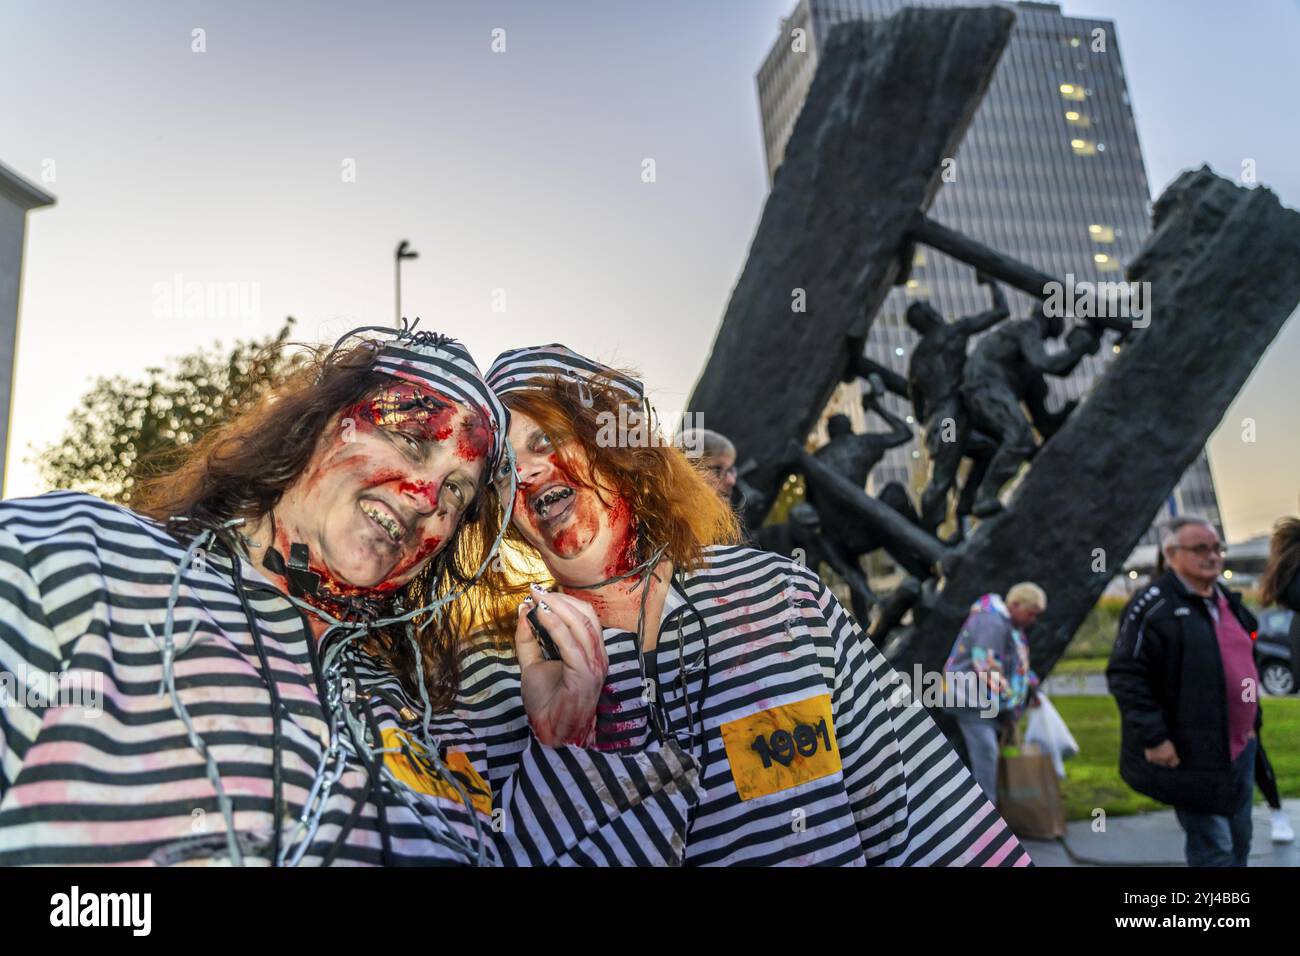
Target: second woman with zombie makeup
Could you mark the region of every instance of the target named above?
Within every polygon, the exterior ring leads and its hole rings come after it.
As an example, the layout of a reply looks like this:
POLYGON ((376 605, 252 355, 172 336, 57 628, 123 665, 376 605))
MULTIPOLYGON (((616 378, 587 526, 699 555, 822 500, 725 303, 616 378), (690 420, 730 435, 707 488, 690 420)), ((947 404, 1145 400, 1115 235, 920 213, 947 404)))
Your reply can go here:
MULTIPOLYGON (((519 760, 517 772, 486 784, 486 745, 449 710, 457 687, 457 643, 469 613, 460 595, 488 563, 499 540, 501 516, 483 505, 490 477, 510 473, 505 414, 462 346, 444 336, 404 329, 391 338, 321 351, 269 397, 199 443, 182 468, 147 487, 133 510, 86 495, 64 492, 0 503, 0 671, 19 676, 27 692, 0 709, 0 864, 472 864, 565 862, 606 831, 653 833, 674 863, 696 772, 672 746, 632 756, 534 746, 519 760), (622 799, 576 803, 585 791, 573 777, 609 779, 622 799)), ((548 723, 600 677, 556 662, 534 673, 533 717, 548 723)), ((595 619, 575 602, 550 599, 556 641, 567 645, 595 619)))
MULTIPOLYGON (((464 662, 459 703, 467 721, 487 744, 489 780, 505 779, 536 741, 628 754, 675 742, 698 762, 704 795, 691 809, 684 861, 692 865, 1028 865, 1029 858, 923 708, 814 573, 773 554, 733 545, 735 517, 682 454, 651 431, 640 382, 556 345, 509 351, 495 361, 487 380, 512 413, 509 434, 519 472, 510 535, 524 552, 541 560, 560 594, 585 601, 600 620, 599 632, 567 628, 554 653, 606 673, 599 691, 541 683, 549 655, 540 639, 552 624, 557 593, 533 589, 464 662), (532 716, 539 696, 552 701, 545 721, 532 716)), ((653 835, 589 845, 585 861, 653 863, 657 855, 653 835)), ((511 595, 510 569, 498 568, 483 580, 492 595, 511 595)), ((576 779, 580 801, 595 785, 576 779)))

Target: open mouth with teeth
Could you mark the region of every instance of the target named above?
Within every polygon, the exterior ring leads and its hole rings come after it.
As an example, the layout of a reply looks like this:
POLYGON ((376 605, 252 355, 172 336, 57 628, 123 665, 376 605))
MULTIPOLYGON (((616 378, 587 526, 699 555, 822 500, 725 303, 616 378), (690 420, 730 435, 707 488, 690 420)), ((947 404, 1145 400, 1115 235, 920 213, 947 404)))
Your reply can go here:
POLYGON ((380 503, 368 500, 364 500, 359 503, 360 510, 369 518, 392 543, 399 544, 406 535, 406 529, 391 511, 385 506, 380 503))
POLYGON ((574 488, 562 485, 551 485, 541 490, 530 498, 530 508, 541 522, 555 523, 571 512, 575 498, 574 488))

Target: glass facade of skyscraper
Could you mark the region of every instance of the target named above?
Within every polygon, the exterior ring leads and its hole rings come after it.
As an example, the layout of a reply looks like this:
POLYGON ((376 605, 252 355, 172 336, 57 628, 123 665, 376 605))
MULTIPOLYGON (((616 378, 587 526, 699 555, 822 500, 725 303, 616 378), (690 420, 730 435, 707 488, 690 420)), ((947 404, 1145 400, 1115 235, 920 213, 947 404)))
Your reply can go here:
MULTIPOLYGON (((1006 3, 1018 20, 989 88, 928 214, 934 219, 1058 278, 1073 274, 1075 281, 1116 282, 1149 233, 1150 195, 1114 27, 1111 21, 1063 16, 1055 3, 1006 3)), ((769 178, 779 165, 815 70, 818 45, 836 22, 893 15, 911 0, 800 0, 759 71, 757 81, 769 178)), ((866 354, 902 373, 916 338, 902 317, 910 301, 926 299, 949 319, 989 309, 989 291, 976 283, 973 269, 933 250, 919 246, 909 282, 891 293, 873 323, 866 354)), ((1171 511, 1201 514, 1222 528, 1207 456, 1203 452, 1184 476, 1157 520, 1171 511)), ((918 473, 925 464, 919 441, 890 452, 871 476, 873 490, 894 479, 915 490, 925 479, 918 473)), ((1114 352, 1108 343, 1099 355, 1087 357, 1068 378, 1049 378, 1053 407, 1085 394, 1114 352)), ((1014 319, 1037 310, 1037 300, 1016 290, 1005 289, 1014 319)), ((910 409, 893 395, 886 402, 902 416, 910 409)), ((885 426, 873 419, 867 426, 875 431, 885 426)))

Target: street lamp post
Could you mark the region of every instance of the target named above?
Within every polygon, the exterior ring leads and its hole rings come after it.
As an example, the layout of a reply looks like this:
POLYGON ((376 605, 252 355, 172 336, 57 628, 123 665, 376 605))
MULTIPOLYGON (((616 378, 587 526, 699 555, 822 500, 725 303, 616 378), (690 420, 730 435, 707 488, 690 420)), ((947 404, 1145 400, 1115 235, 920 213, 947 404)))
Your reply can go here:
POLYGON ((413 259, 418 258, 418 252, 408 249, 410 243, 406 240, 402 240, 397 247, 395 254, 396 292, 396 310, 395 327, 400 327, 402 318, 401 299, 401 264, 404 259, 413 259))

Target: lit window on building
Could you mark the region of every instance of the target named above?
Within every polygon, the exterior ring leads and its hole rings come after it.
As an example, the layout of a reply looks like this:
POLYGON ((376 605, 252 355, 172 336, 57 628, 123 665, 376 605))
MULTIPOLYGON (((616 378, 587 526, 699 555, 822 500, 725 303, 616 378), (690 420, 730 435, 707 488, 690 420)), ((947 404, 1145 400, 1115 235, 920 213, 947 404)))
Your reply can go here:
MULTIPOLYGON (((996 75, 962 143, 963 188, 941 188, 930 210, 932 217, 1033 266, 1054 271, 1083 270, 1099 281, 1115 282, 1148 233, 1152 209, 1123 72, 1109 24, 1105 28, 1108 56, 1086 54, 1098 22, 1062 16, 1052 4, 1023 4, 996 75), (1060 148, 1060 127, 1052 113, 1067 120, 1065 143, 1077 138, 1101 155, 1092 163, 1077 163, 1060 148), (1091 224, 1113 229, 1113 243, 1090 231, 1091 224), (1088 264, 1096 253, 1106 253, 1108 262, 1088 264), (1101 149, 1100 131, 1111 137, 1101 149)), ((781 161, 786 142, 812 81, 819 46, 830 20, 884 17, 919 0, 788 0, 798 13, 774 38, 764 92, 770 112, 764 112, 769 181, 781 161), (792 55, 788 31, 795 24, 808 30, 807 56, 792 55)), ((893 289, 871 328, 865 351, 873 359, 904 375, 915 338, 902 315, 910 302, 926 298, 949 315, 969 314, 988 308, 988 290, 975 286, 968 269, 929 249, 923 269, 919 248, 910 273, 918 285, 893 289)), ((890 450, 871 476, 875 489, 896 480, 919 492, 926 480, 926 456, 918 441, 890 450)), ((1203 453, 1176 488, 1177 511, 1194 510, 1219 521, 1213 482, 1203 453)), ((1081 397, 1118 351, 1108 342, 1101 355, 1089 356, 1069 380, 1050 382, 1056 401, 1081 397)), ((1008 290, 1014 314, 1019 314, 1020 293, 1008 290)), ((1148 531, 1143 543, 1158 544, 1158 533, 1148 531)), ((860 396, 848 410, 861 414, 860 396)))

